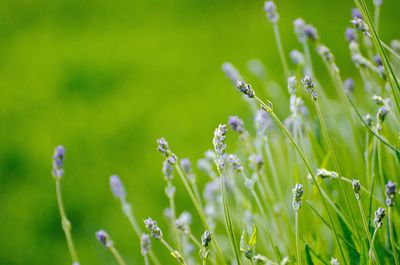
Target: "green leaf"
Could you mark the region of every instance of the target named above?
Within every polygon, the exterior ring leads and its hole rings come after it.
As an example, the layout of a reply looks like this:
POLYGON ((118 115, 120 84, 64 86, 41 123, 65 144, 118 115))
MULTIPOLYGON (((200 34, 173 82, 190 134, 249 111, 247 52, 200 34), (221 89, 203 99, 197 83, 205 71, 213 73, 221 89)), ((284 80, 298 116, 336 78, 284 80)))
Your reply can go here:
POLYGON ((360 264, 367 264, 368 262, 368 249, 367 242, 365 238, 362 238, 362 244, 360 256, 360 264))
POLYGON ((249 245, 252 249, 254 245, 255 246, 257 239, 257 229, 255 224, 253 224, 253 231, 249 241, 249 245))
POLYGON ((307 265, 312 265, 314 264, 311 257, 310 249, 307 243, 305 245, 305 254, 307 265))

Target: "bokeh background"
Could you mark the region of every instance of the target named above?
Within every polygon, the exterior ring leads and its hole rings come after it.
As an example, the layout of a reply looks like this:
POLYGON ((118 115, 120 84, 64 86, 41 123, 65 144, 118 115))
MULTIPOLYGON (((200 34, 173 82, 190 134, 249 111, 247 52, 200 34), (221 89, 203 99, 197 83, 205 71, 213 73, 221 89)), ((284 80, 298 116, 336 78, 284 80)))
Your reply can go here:
MULTIPOLYGON (((156 150, 155 139, 164 135, 178 156, 191 158, 194 162, 210 147, 213 129, 231 114, 237 114, 251 120, 250 111, 220 69, 223 61, 230 61, 236 65, 249 82, 260 89, 271 83, 285 84, 271 26, 262 10, 263 2, 250 0, 117 0, 113 1, 93 0, 1 0, 0 8, 0 265, 22 264, 71 264, 60 223, 51 173, 51 156, 55 145, 62 144, 66 147, 66 174, 62 182, 66 208, 73 225, 73 234, 82 264, 114 264, 110 254, 95 240, 94 233, 99 228, 107 229, 129 264, 142 264, 138 241, 109 190, 108 181, 109 174, 119 174, 124 182, 138 220, 152 215, 164 226, 163 209, 167 206, 161 169, 162 157, 156 150), (248 68, 249 61, 255 58, 264 64, 263 78, 256 77, 248 68)), ((322 1, 308 0, 277 1, 280 17, 280 26, 286 52, 298 46, 292 27, 292 21, 300 16, 317 27, 322 40, 331 48, 345 77, 355 75, 343 33, 349 22, 353 2, 349 0, 322 1)), ((400 37, 398 16, 400 7, 395 0, 387 0, 383 4, 381 30, 384 41, 400 37)), ((178 211, 192 208, 185 193, 181 190, 177 194, 179 200, 178 211)), ((274 98, 276 108, 281 115, 287 114, 288 102, 274 98)), ((154 242, 157 252, 164 256, 165 264, 174 264, 167 252, 154 242)), ((262 93, 272 97, 280 94, 270 90, 262 93)), ((327 80, 323 74, 319 79, 327 80)))

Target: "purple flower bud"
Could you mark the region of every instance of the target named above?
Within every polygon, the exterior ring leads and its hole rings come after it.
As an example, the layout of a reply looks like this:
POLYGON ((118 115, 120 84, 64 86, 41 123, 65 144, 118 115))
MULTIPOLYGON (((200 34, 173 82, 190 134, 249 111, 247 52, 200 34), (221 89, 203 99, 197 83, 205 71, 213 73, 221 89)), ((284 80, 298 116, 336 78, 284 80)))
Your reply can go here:
POLYGON ((301 42, 305 41, 306 37, 305 32, 306 23, 305 22, 302 18, 298 18, 293 22, 294 28, 294 30, 297 36, 299 41, 301 42))
POLYGON ((357 8, 353 8, 352 11, 352 18, 358 18, 362 20, 363 20, 363 17, 361 13, 357 8))
POLYGON ((110 186, 111 190, 115 197, 122 199, 125 199, 126 195, 126 192, 124 187, 120 179, 117 175, 114 175, 110 176, 110 186))
POLYGON ((307 24, 304 29, 305 36, 311 40, 315 42, 316 41, 319 39, 318 33, 316 29, 316 28, 309 24, 307 24))
POLYGON ((215 129, 214 133, 214 137, 213 140, 214 150, 217 156, 217 161, 216 161, 221 170, 224 169, 224 158, 226 146, 225 141, 225 139, 227 131, 227 127, 225 124, 221 124, 215 129))
POLYGON ((351 78, 349 78, 345 80, 343 84, 344 89, 346 93, 352 93, 354 90, 354 80, 351 78))
POLYGON ((316 101, 318 98, 318 96, 315 90, 314 85, 314 84, 311 77, 307 75, 305 75, 302 80, 302 82, 306 91, 310 94, 313 101, 316 101))
POLYGON ((279 20, 279 16, 276 10, 276 6, 273 1, 266 1, 264 5, 264 11, 265 11, 267 16, 270 21, 270 22, 275 23, 279 20))
POLYGON ((208 247, 211 242, 212 239, 210 231, 206 230, 202 236, 201 237, 202 246, 204 247, 208 247))
POLYGON ((379 55, 375 55, 374 59, 377 65, 379 66, 383 66, 383 64, 380 56, 379 55))
POLYGON ((388 207, 392 207, 394 204, 394 197, 396 193, 396 184, 394 182, 390 181, 385 185, 387 198, 386 199, 386 204, 388 207))
POLYGON ((172 180, 173 176, 172 174, 173 170, 173 169, 172 165, 167 161, 169 160, 165 160, 163 163, 163 165, 162 169, 165 179, 170 180, 172 180))
POLYGON ((222 70, 231 81, 232 82, 235 87, 237 82, 237 81, 243 79, 240 74, 238 70, 230 63, 228 62, 224 62, 222 66, 222 70))
POLYGON ((162 239, 163 235, 161 229, 157 226, 157 222, 150 217, 148 217, 148 218, 144 220, 145 225, 147 229, 151 232, 151 236, 155 239, 160 240, 158 239, 162 239))
POLYGON ((64 176, 64 159, 65 151, 64 147, 60 145, 56 147, 52 158, 53 158, 53 171, 52 169, 53 176, 57 179, 59 179, 64 176))
POLYGON ((180 160, 180 164, 182 168, 182 169, 186 175, 188 175, 192 173, 193 172, 192 169, 191 162, 188 158, 184 158, 180 160))
POLYGON ((358 40, 357 35, 354 29, 352 28, 347 28, 345 32, 345 35, 346 39, 349 43, 353 41, 357 41, 358 40))
POLYGON ((236 86, 239 91, 246 95, 250 98, 254 98, 255 94, 254 91, 249 84, 244 83, 246 82, 241 81, 237 81, 236 86))
POLYGON ((376 228, 380 228, 382 224, 382 221, 385 216, 385 209, 380 207, 379 207, 375 213, 374 223, 376 228))
POLYGON ((240 134, 243 134, 245 132, 243 120, 242 120, 237 116, 230 116, 229 119, 228 123, 232 129, 233 130, 240 134))
POLYGON ((96 232, 96 236, 98 240, 103 246, 107 248, 111 247, 113 243, 110 239, 107 233, 103 230, 100 230, 96 232))
POLYGON ((147 255, 151 248, 151 244, 150 237, 148 234, 142 234, 141 239, 141 254, 142 256, 146 256, 147 255))
POLYGON ((163 138, 161 138, 157 140, 157 144, 158 146, 157 150, 163 154, 164 156, 168 157, 171 152, 169 148, 168 142, 163 138))
POLYGON ((369 28, 367 24, 361 19, 357 17, 355 17, 351 22, 355 28, 356 28, 362 32, 365 36, 370 37, 371 37, 369 30, 369 28))

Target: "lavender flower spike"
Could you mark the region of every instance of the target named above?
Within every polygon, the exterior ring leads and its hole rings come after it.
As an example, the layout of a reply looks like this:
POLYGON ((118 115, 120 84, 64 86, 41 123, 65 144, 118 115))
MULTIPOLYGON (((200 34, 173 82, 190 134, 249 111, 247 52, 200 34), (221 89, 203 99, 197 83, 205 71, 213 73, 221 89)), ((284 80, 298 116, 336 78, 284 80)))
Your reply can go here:
POLYGON ((385 209, 380 207, 379 207, 375 213, 374 224, 376 228, 380 228, 382 224, 382 221, 385 215, 385 209))
POLYGON ((102 230, 100 230, 96 232, 96 236, 98 240, 104 247, 109 248, 113 245, 113 243, 109 237, 109 236, 106 231, 102 230))
POLYGON ((147 229, 151 232, 151 236, 155 239, 159 240, 163 238, 163 235, 161 229, 157 226, 157 222, 150 217, 148 217, 148 218, 144 220, 145 225, 147 229))
POLYGON ((345 32, 345 36, 347 41, 350 43, 354 41, 357 41, 358 40, 357 35, 354 29, 352 28, 347 28, 345 32))
POLYGON ((279 16, 276 10, 276 6, 273 1, 266 1, 264 5, 264 11, 265 11, 267 16, 270 21, 270 22, 275 23, 279 20, 279 16))
POLYGON ((149 252, 151 248, 151 244, 150 237, 148 234, 142 234, 141 239, 141 254, 142 256, 146 256, 149 252))
POLYGON ((53 169, 52 171, 54 178, 59 179, 61 179, 64 175, 64 164, 65 148, 61 145, 60 145, 56 147, 52 159, 53 157, 53 169))
POLYGON ((239 72, 232 64, 228 62, 224 62, 222 66, 222 70, 231 81, 232 82, 235 87, 237 82, 237 81, 242 79, 242 78, 239 72))
POLYGON ((118 199, 124 200, 126 196, 126 192, 124 187, 118 175, 113 175, 111 176, 110 177, 110 186, 111 190, 115 197, 120 198, 118 199))
POLYGON ((237 89, 241 92, 246 95, 250 98, 254 98, 255 94, 254 90, 252 89, 250 85, 245 83, 246 82, 240 81, 238 80, 236 84, 237 89))
POLYGON ((315 42, 319 39, 318 33, 315 27, 309 24, 307 24, 304 29, 305 36, 309 39, 315 42))
POLYGON ((246 133, 245 132, 244 125, 242 118, 241 120, 238 116, 230 116, 229 119, 228 123, 232 129, 233 130, 240 134, 246 133))
POLYGON ((387 196, 386 200, 386 204, 388 207, 392 207, 394 204, 394 197, 396 193, 396 184, 393 182, 389 180, 387 184, 385 185, 386 191, 386 196, 387 196))
POLYGON ((366 24, 364 20, 357 17, 355 17, 351 22, 355 28, 361 31, 365 36, 370 37, 371 37, 371 34, 370 34, 368 25, 366 24))
POLYGON ((302 80, 302 82, 306 91, 310 94, 313 101, 316 101, 318 98, 318 96, 315 90, 314 85, 314 84, 311 77, 309 75, 305 75, 302 80))
POLYGON ((163 138, 161 138, 157 140, 157 146, 158 144, 157 150, 161 153, 166 157, 168 162, 172 165, 176 164, 177 160, 177 157, 171 151, 169 147, 168 142, 163 138))
POLYGON ((216 162, 220 170, 224 170, 224 158, 226 146, 225 141, 225 139, 227 131, 227 127, 225 124, 221 124, 215 129, 214 133, 214 137, 213 140, 214 150, 216 154, 216 162))
POLYGON ((359 181, 360 180, 353 179, 352 182, 352 186, 355 196, 357 200, 360 199, 360 195, 361 185, 359 181))
POLYGON ((298 211, 302 205, 302 202, 303 188, 302 184, 296 184, 292 191, 293 195, 293 201, 292 205, 295 211, 298 211))

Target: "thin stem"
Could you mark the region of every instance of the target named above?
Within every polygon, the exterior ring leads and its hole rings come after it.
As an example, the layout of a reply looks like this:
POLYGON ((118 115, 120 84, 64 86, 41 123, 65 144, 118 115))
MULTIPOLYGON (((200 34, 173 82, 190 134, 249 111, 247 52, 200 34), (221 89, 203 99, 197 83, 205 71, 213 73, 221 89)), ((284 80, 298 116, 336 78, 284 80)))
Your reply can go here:
POLYGON ((220 185, 223 204, 223 208, 224 212, 226 229, 227 229, 231 245, 232 245, 237 263, 239 265, 241 264, 239 250, 237 244, 237 242, 233 225, 229 206, 228 197, 225 185, 225 175, 222 168, 221 170, 219 166, 218 165, 218 169, 220 176, 220 185))
POLYGON ((296 247, 297 261, 298 265, 300 265, 302 264, 300 252, 299 233, 299 214, 298 210, 295 210, 295 225, 296 243, 296 247))
POLYGON ((324 136, 331 154, 334 164, 335 169, 337 172, 339 176, 339 181, 342 192, 345 198, 346 203, 347 207, 350 212, 350 214, 352 222, 352 226, 353 226, 359 240, 360 240, 360 235, 357 228, 355 218, 351 207, 350 204, 348 196, 344 186, 344 183, 342 179, 342 174, 341 174, 339 165, 328 133, 326 127, 322 114, 318 101, 316 101, 315 104, 322 129, 324 136))
POLYGON ((392 48, 382 41, 381 42, 382 46, 393 55, 396 59, 400 61, 400 55, 392 49, 392 48))
POLYGON ((400 106, 397 94, 400 90, 400 85, 395 74, 393 69, 390 64, 388 57, 385 50, 384 50, 379 37, 377 31, 374 26, 370 15, 367 7, 364 0, 353 0, 362 14, 365 21, 371 30, 371 38, 382 60, 384 67, 385 72, 388 78, 388 79, 396 105, 398 111, 400 111, 400 106))
POLYGON ((271 107, 266 104, 260 99, 256 96, 255 95, 255 99, 262 105, 264 109, 268 111, 271 116, 278 125, 280 128, 289 139, 295 148, 302 159, 306 167, 310 174, 319 194, 320 194, 323 205, 326 212, 328 216, 333 232, 341 254, 342 258, 344 264, 347 264, 345 257, 344 252, 340 243, 338 235, 331 215, 324 197, 322 194, 320 186, 317 181, 309 163, 305 156, 297 144, 292 136, 287 129, 273 111, 271 107))
POLYGON ((279 53, 280 58, 284 69, 284 72, 287 79, 290 75, 290 73, 285 55, 282 44, 279 29, 277 22, 273 23, 273 27, 276 41, 279 53))
MULTIPOLYGON (((140 239, 142 232, 133 214, 131 205, 124 199, 122 199, 121 202, 122 210, 125 215, 128 219, 128 220, 132 227, 135 233, 139 239, 140 239)), ((160 261, 158 259, 154 253, 153 250, 150 250, 149 255, 152 262, 156 265, 161 265, 160 261)))
POLYGON ((150 265, 149 262, 148 256, 146 254, 144 257, 144 264, 146 265, 150 265))
POLYGON ((380 5, 376 5, 378 6, 375 6, 374 19, 375 28, 377 33, 379 32, 379 28, 380 14, 380 5))
POLYGON ((110 251, 116 260, 119 265, 126 265, 126 264, 122 257, 116 248, 115 248, 112 244, 109 248, 110 251))
POLYGON ((399 265, 399 262, 396 250, 394 239, 393 229, 392 224, 392 208, 390 205, 388 208, 388 219, 389 231, 390 241, 392 249, 393 255, 395 261, 395 265, 399 265))
POLYGON ((359 118, 363 124, 370 132, 372 134, 379 140, 384 144, 390 149, 394 151, 399 159, 400 159, 400 150, 393 146, 389 143, 382 137, 373 130, 366 122, 363 118, 358 110, 355 106, 349 94, 346 94, 349 101, 349 102, 353 108, 359 118))
MULTIPOLYGON (((189 184, 180 166, 176 162, 175 167, 175 168, 179 175, 181 180, 184 185, 187 192, 202 222, 206 230, 211 231, 210 227, 207 222, 206 217, 199 203, 196 198, 196 197, 189 184)), ((222 264, 226 264, 226 263, 222 254, 222 252, 217 242, 215 241, 214 245, 217 251, 217 254, 219 259, 222 264)))
POLYGON ((59 178, 55 178, 56 188, 56 194, 59 211, 61 219, 62 228, 65 234, 66 239, 68 248, 69 250, 72 261, 72 263, 79 263, 78 257, 76 252, 71 233, 71 224, 66 215, 62 198, 61 189, 61 183, 59 178))
POLYGON ((372 250, 374 247, 374 243, 377 231, 378 231, 378 228, 375 228, 373 234, 371 241, 371 243, 369 253, 369 265, 373 264, 372 263, 372 250))
POLYGON ((378 259, 377 256, 374 246, 373 246, 371 237, 368 226, 368 222, 367 222, 365 214, 363 208, 362 203, 360 198, 357 198, 357 201, 358 205, 361 215, 365 232, 370 245, 372 248, 373 253, 378 264, 380 264, 378 259))
POLYGON ((303 50, 305 54, 309 69, 307 70, 309 70, 309 74, 312 76, 314 76, 314 71, 313 69, 311 57, 308 44, 306 40, 302 41, 303 46, 303 50))
POLYGON ((161 237, 160 241, 170 252, 171 255, 174 256, 179 263, 183 265, 186 265, 186 261, 185 263, 183 256, 180 253, 175 250, 162 238, 161 237))

